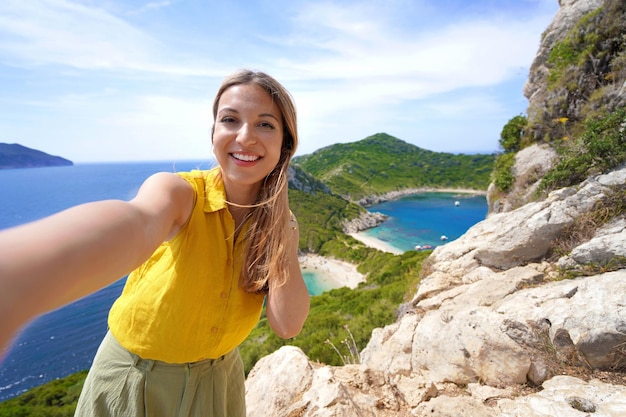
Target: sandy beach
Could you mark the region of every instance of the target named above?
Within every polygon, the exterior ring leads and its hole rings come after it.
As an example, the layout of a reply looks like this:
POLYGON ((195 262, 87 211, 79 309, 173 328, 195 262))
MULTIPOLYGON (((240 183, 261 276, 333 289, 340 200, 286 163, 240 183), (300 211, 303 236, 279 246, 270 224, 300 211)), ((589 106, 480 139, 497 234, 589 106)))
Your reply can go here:
POLYGON ((468 189, 458 188, 460 189, 452 188, 433 188, 426 187, 422 188, 416 188, 397 190, 391 191, 385 194, 368 196, 364 197, 356 202, 364 206, 369 206, 381 203, 382 202, 394 200, 410 195, 425 193, 452 193, 460 195, 458 196, 469 195, 485 195, 488 193, 483 190, 468 189))
POLYGON ((368 246, 382 251, 391 253, 396 254, 401 254, 404 252, 394 247, 386 242, 366 235, 362 232, 355 233, 351 233, 350 236, 357 240, 361 241, 363 243, 368 246))
POLYGON ((324 287, 329 288, 339 288, 343 287, 356 288, 360 282, 365 281, 365 277, 357 271, 356 266, 347 262, 312 254, 300 255, 299 259, 302 272, 310 272, 314 273, 324 287))

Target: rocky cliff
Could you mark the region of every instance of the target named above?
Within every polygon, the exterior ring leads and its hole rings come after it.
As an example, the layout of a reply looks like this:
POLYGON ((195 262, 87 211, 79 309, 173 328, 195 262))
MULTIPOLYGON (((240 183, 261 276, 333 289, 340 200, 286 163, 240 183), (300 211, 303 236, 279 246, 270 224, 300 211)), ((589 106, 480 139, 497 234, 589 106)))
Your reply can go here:
POLYGON ((492 182, 488 190, 489 213, 507 212, 537 198, 535 192, 542 177, 553 167, 557 160, 557 150, 569 147, 575 151, 576 146, 580 146, 579 152, 586 152, 585 147, 574 143, 572 139, 581 135, 586 123, 600 114, 607 114, 626 107, 626 2, 622 0, 559 0, 560 8, 555 17, 543 34, 539 50, 531 66, 529 76, 522 92, 528 100, 527 121, 522 131, 520 141, 521 151, 517 152, 511 174, 516 178, 511 189, 502 194, 492 182))
MULTIPOLYGON (((607 173, 591 176, 581 184, 553 191, 538 201, 527 198, 536 181, 526 181, 518 187, 517 202, 472 227, 464 236, 436 249, 422 267, 420 284, 411 302, 398 307, 398 322, 374 331, 367 346, 360 353, 360 364, 334 367, 312 362, 298 348, 287 346, 259 360, 245 382, 249 416, 529 416, 626 416, 626 166, 621 166, 607 173)), ((564 0, 551 28, 545 33, 536 63, 558 36, 554 27, 573 25, 586 13, 606 4, 598 0, 564 0)), ((516 155, 517 176, 530 172, 538 179, 554 156, 548 144, 536 143, 516 155)), ((528 80, 540 79, 533 71, 528 80)), ((536 93, 531 100, 538 100, 542 93, 536 93)), ((533 70, 542 71, 538 63, 533 70)))

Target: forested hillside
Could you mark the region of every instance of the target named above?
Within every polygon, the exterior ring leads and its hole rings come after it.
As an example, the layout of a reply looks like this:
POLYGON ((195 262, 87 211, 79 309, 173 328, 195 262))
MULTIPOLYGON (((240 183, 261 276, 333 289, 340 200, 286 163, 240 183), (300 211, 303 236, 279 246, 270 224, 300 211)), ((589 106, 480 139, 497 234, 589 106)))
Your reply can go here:
POLYGON ((378 133, 355 143, 337 144, 323 148, 311 154, 294 158, 294 163, 327 185, 332 192, 352 201, 357 201, 366 196, 383 194, 390 191, 430 187, 435 188, 465 188, 486 190, 489 184, 495 156, 483 154, 469 155, 434 152, 417 147, 385 133, 378 133))

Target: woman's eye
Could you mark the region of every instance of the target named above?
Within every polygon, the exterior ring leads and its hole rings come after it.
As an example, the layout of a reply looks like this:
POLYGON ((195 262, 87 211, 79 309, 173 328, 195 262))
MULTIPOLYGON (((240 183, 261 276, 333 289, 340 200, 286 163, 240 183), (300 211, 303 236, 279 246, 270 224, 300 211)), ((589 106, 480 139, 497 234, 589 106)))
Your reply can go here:
POLYGON ((260 125, 260 127, 271 129, 274 129, 274 125, 268 122, 262 122, 258 125, 260 125))
POLYGON ((236 121, 234 117, 229 116, 225 116, 220 119, 220 121, 223 123, 234 123, 236 121))

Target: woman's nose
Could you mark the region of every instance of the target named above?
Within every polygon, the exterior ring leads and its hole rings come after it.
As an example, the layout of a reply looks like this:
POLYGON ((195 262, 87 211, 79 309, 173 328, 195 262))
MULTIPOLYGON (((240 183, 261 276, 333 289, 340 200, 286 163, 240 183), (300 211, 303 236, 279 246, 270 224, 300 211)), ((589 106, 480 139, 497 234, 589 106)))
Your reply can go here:
POLYGON ((243 123, 237 133, 236 141, 241 144, 244 145, 256 143, 256 139, 254 131, 247 123, 243 123))

